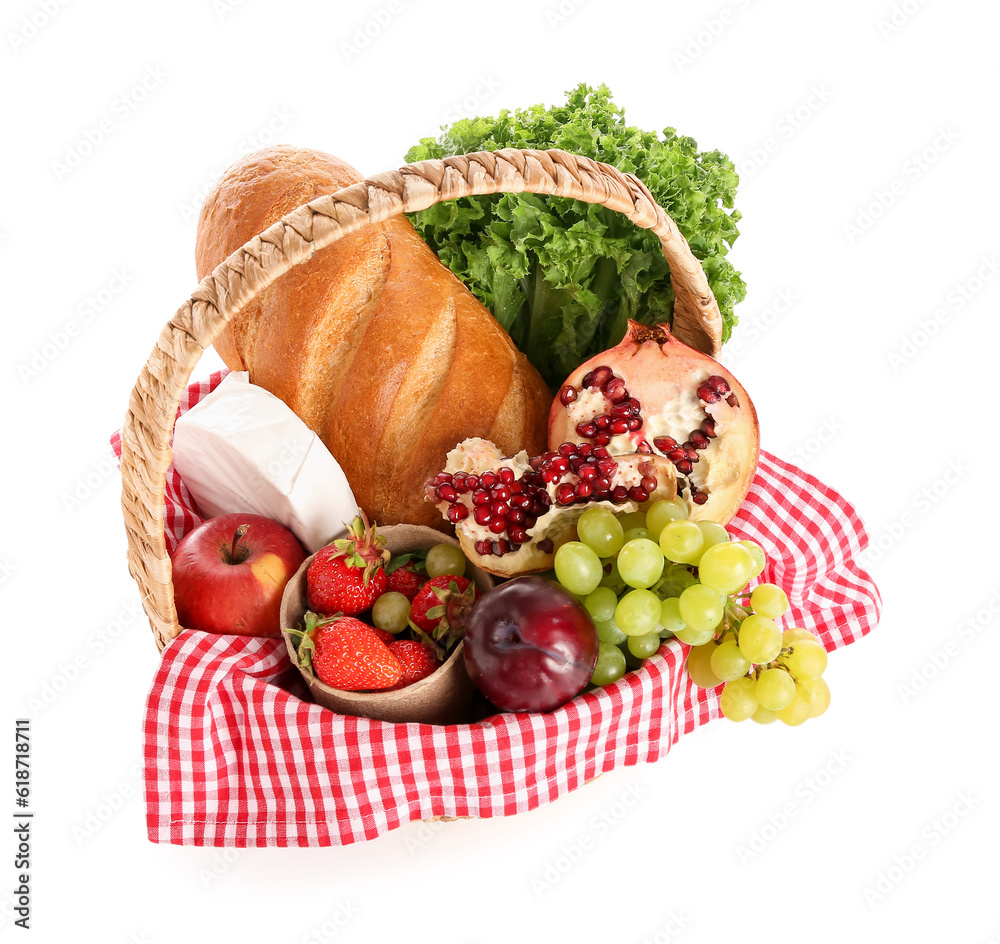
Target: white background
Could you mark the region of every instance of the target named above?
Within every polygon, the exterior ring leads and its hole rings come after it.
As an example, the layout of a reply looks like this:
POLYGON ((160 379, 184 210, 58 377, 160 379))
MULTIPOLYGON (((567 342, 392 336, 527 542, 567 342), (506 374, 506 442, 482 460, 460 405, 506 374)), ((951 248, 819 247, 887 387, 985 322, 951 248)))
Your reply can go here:
MULTIPOLYGON (((367 4, 200 0, 162 4, 9 0, 0 13, 4 102, 0 267, 3 279, 4 524, 0 548, 5 654, 3 768, 12 771, 13 718, 33 717, 34 935, 44 942, 99 935, 102 941, 565 941, 998 941, 997 619, 995 352, 998 348, 997 6, 984 0, 845 0, 837 5, 764 0, 677 4, 581 1, 438 4, 408 0, 367 4), (242 153, 277 140, 332 151, 369 173, 398 166, 410 145, 456 116, 556 100, 579 80, 608 83, 633 124, 676 129, 732 156, 741 171, 741 235, 731 255, 750 287, 727 359, 756 399, 765 447, 815 473, 856 503, 878 549, 866 559, 885 596, 884 620, 872 636, 830 658, 830 713, 798 729, 716 723, 686 738, 657 765, 615 771, 555 804, 515 819, 408 826, 376 841, 347 848, 232 852, 148 844, 138 770, 143 703, 158 657, 127 570, 116 473, 108 464, 108 436, 121 422, 130 389, 161 327, 194 287, 195 212, 214 178, 242 153), (118 288, 102 310, 85 315, 89 297, 118 288)), ((17 940, 9 903, 14 881, 8 834, 0 861, 0 928, 17 940)), ((11 776, 1 776, 0 812, 13 805, 11 776)))

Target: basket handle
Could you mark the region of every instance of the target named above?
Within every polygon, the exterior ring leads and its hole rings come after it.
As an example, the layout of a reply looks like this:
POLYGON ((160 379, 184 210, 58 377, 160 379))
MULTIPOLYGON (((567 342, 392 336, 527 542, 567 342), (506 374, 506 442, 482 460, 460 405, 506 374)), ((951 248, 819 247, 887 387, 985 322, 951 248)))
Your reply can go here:
POLYGON ((679 230, 638 179, 608 165, 561 151, 504 149, 420 162, 378 175, 301 206, 246 243, 205 278, 163 330, 132 391, 122 433, 122 504, 127 534, 129 571, 137 582, 159 648, 180 632, 172 591, 171 567, 164 536, 163 508, 166 473, 171 461, 170 441, 177 410, 192 371, 202 353, 237 311, 291 268, 337 240, 367 225, 451 199, 504 192, 527 192, 573 198, 621 212, 637 226, 651 230, 660 240, 670 269, 675 298, 673 332, 686 343, 714 356, 720 350, 722 319, 704 272, 679 230))

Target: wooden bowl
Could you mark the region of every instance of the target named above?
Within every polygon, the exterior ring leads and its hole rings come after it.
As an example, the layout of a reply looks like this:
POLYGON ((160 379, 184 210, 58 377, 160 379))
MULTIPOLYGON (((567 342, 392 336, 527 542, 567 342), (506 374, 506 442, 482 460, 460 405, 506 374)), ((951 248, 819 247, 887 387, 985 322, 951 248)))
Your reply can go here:
MULTIPOLYGON (((465 667, 463 642, 459 642, 443 664, 429 676, 402 689, 383 692, 355 692, 336 689, 324 684, 299 666, 293 639, 287 628, 302 625, 307 606, 306 593, 306 572, 315 554, 305 560, 285 588, 280 613, 282 632, 291 660, 299 669, 315 702, 337 713, 391 722, 417 722, 435 724, 449 724, 470 721, 474 688, 465 667)), ((436 544, 447 543, 459 547, 457 539, 428 527, 412 525, 378 527, 378 532, 386 538, 386 546, 394 556, 408 551, 427 550, 436 544)), ((484 593, 493 587, 493 578, 469 562, 465 573, 484 593)))

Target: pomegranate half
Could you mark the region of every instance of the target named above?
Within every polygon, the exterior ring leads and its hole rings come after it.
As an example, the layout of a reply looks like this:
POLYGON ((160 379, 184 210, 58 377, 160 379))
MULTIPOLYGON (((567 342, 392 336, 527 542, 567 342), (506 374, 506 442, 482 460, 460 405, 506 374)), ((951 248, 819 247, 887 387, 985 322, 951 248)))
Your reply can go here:
POLYGON ((584 363, 565 381, 554 400, 549 417, 549 446, 568 441, 606 448, 613 456, 635 453, 665 457, 677 472, 678 492, 690 502, 692 520, 710 520, 725 524, 734 516, 750 488, 759 455, 759 428, 755 408, 746 390, 721 363, 675 339, 667 325, 647 326, 631 321, 622 343, 584 363))
POLYGON ((491 441, 472 437, 460 443, 448 453, 445 469, 426 484, 425 495, 454 526, 463 551, 472 563, 491 574, 505 577, 540 572, 552 567, 557 547, 576 537, 575 522, 586 509, 600 503, 616 512, 631 512, 644 508, 655 501, 677 497, 676 478, 673 465, 661 456, 643 454, 612 456, 607 448, 587 443, 562 442, 556 449, 530 459, 524 450, 508 458, 491 441))

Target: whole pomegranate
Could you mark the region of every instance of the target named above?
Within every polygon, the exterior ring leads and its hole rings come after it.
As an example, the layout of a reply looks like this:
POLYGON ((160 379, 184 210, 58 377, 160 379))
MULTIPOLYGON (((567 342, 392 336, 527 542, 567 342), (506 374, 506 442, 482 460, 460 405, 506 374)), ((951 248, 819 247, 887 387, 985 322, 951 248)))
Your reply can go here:
POLYGON ((464 651, 466 667, 473 682, 494 705, 505 711, 550 711, 572 698, 586 686, 594 671, 599 651, 599 641, 593 621, 584 607, 564 589, 540 577, 519 577, 486 593, 473 609, 466 626, 464 651))
POLYGON ((483 570, 498 576, 513 576, 551 569, 557 548, 575 537, 575 522, 594 503, 603 504, 617 512, 633 512, 657 500, 677 497, 676 478, 672 463, 657 455, 612 455, 607 448, 589 443, 566 442, 544 455, 529 458, 525 451, 506 458, 494 443, 479 437, 462 441, 448 453, 445 469, 426 484, 426 498, 437 505, 443 516, 453 524, 465 556, 483 570))
POLYGON ((549 444, 574 442, 607 449, 612 456, 635 452, 665 457, 674 467, 678 478, 678 493, 690 501, 694 520, 707 519, 725 524, 735 515, 750 487, 759 454, 759 430, 756 412, 748 393, 730 372, 710 356, 690 348, 671 335, 668 325, 645 326, 631 320, 622 343, 586 362, 569 376, 553 401, 549 422, 549 444))

